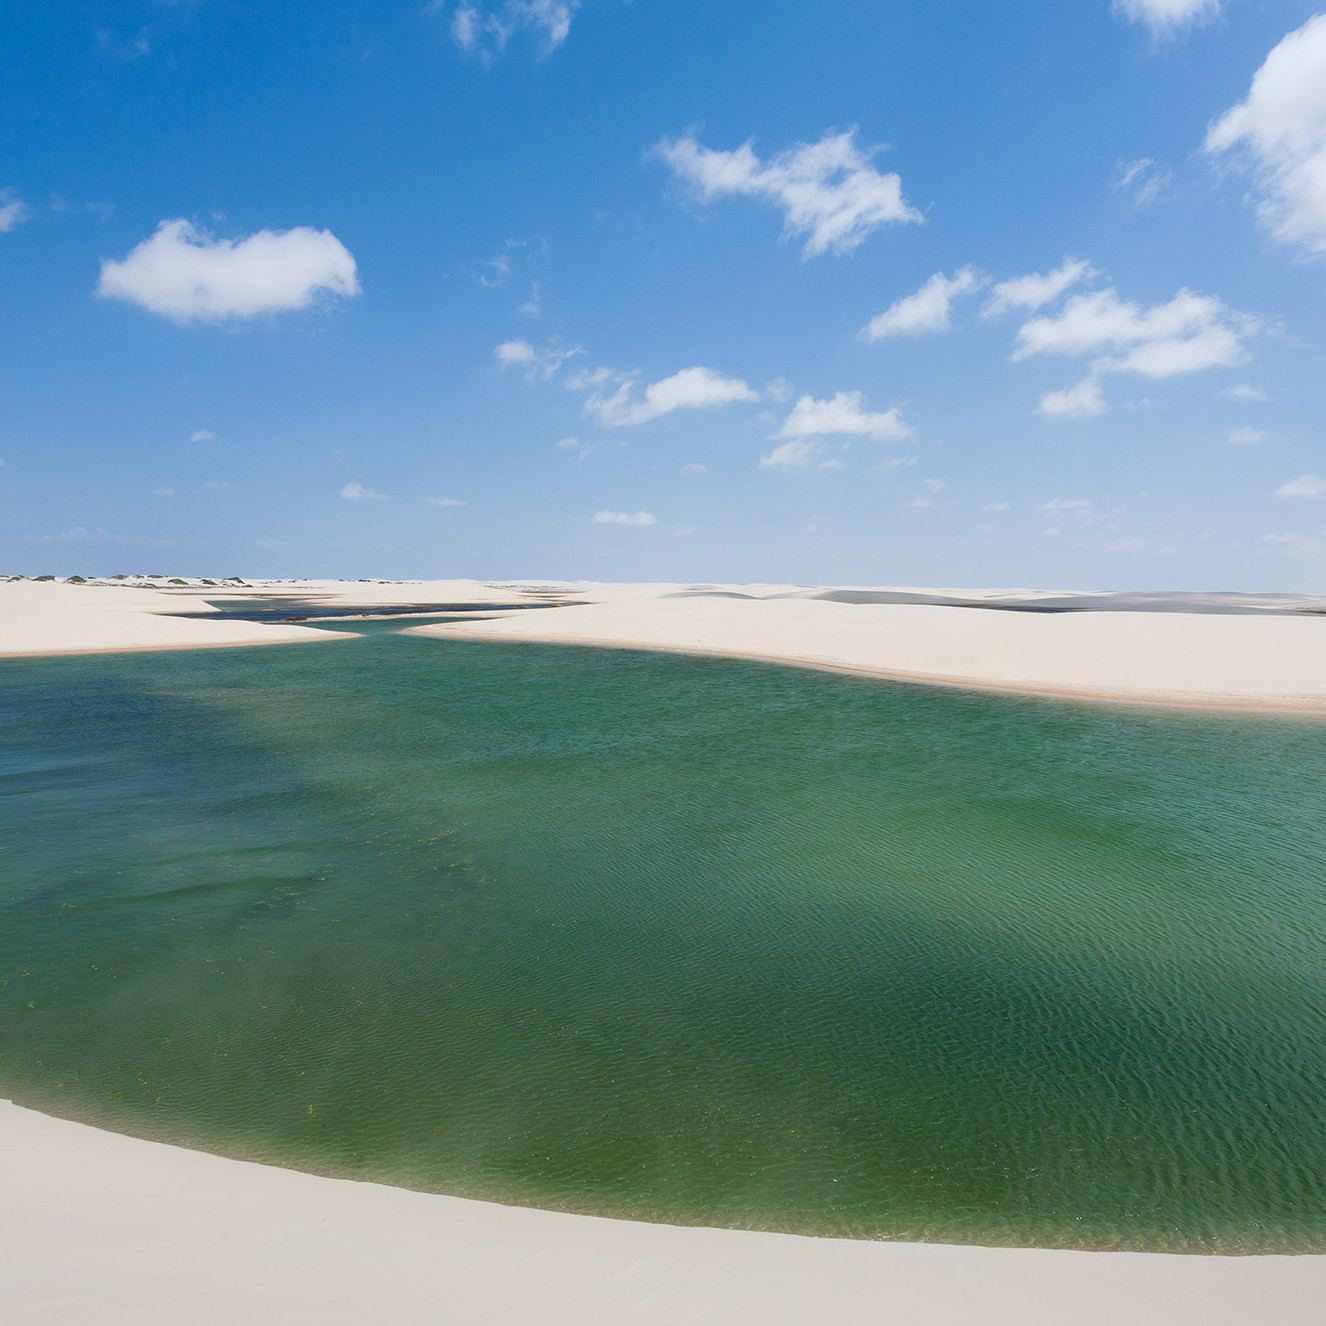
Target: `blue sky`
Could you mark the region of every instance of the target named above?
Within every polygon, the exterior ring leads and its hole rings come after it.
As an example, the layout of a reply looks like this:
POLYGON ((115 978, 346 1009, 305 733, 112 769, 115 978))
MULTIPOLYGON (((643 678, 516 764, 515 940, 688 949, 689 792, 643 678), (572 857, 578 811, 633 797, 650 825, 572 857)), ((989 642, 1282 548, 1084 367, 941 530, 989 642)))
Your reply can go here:
POLYGON ((0 572, 519 577, 1322 590, 1326 541, 1326 17, 1289 0, 1063 0, 717 4, 685 0, 490 0, 433 5, 134 0, 103 4, 10 5, 0 55, 5 107, 0 184, 0 265, 6 294, 0 403, 0 572))

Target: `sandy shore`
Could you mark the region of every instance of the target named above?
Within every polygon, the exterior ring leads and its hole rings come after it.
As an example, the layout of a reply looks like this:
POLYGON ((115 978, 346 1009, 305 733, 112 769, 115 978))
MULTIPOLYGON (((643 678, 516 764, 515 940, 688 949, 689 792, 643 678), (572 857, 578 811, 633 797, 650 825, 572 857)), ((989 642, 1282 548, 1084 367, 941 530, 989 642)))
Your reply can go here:
POLYGON ((1300 1326, 1318 1319, 1326 1290, 1326 1257, 1195 1257, 1012 1250, 861 1242, 655 1225, 558 1214, 329 1179, 231 1160, 108 1133, 0 1102, 0 1246, 4 1251, 3 1320, 16 1326, 253 1322, 274 1326, 352 1323, 544 1323, 589 1326, 628 1323, 743 1325, 748 1323, 1047 1326, 1300 1326))
MULTIPOLYGON (((576 593, 599 601, 494 621, 454 623, 415 628, 424 635, 658 649, 763 659, 926 683, 1139 703, 1326 712, 1326 614, 1295 609, 1291 601, 1272 599, 1263 607, 1208 602, 1212 596, 1115 597, 1102 609, 1102 596, 1002 595, 1020 610, 868 600, 900 591, 809 591, 786 586, 717 586, 700 593, 684 586, 596 586, 576 593), (1025 610, 1048 598, 1081 605, 1068 611, 1025 610)), ((1002 601, 987 591, 967 591, 968 602, 1002 601)))
POLYGON ((335 581, 260 583, 242 588, 205 589, 71 584, 62 582, 0 581, 0 657, 152 649, 197 648, 338 640, 346 637, 298 625, 229 620, 212 605, 222 601, 254 606, 283 601, 296 613, 300 604, 394 606, 419 601, 464 603, 524 601, 519 593, 492 589, 473 581, 432 582, 428 584, 363 584, 335 581), (211 620, 172 615, 183 613, 210 613, 211 620))

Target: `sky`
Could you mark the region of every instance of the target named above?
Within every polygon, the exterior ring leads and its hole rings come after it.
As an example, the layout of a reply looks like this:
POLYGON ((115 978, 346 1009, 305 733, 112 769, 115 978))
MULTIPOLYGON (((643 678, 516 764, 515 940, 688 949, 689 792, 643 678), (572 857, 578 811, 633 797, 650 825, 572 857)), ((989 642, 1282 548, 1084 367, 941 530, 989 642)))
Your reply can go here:
POLYGON ((1326 14, 1290 0, 928 1, 422 0, 118 0, 118 4, 9 2, 0 40, 0 280, 0 573, 637 580, 1326 591, 1326 14))

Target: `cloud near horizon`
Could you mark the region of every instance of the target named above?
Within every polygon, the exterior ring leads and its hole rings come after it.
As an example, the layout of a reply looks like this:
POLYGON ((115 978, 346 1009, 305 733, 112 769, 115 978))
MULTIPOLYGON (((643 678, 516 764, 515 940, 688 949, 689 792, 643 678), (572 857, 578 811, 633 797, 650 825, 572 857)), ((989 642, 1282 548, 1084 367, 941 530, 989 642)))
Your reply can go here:
POLYGON ((600 510, 591 517, 591 523, 608 524, 637 527, 644 527, 651 526, 657 523, 657 519, 653 514, 646 511, 639 511, 634 513, 620 512, 608 510, 600 510))
POLYGON ((1254 76, 1247 98, 1212 124, 1205 139, 1205 151, 1214 154, 1233 153, 1261 192, 1257 207, 1260 223, 1274 238, 1318 255, 1326 252, 1326 16, 1323 12, 1286 36, 1270 53, 1254 76))
POLYGON ((103 260, 95 293, 101 297, 126 301, 176 323, 218 323, 307 308, 319 295, 353 297, 361 292, 354 258, 330 231, 299 227, 286 231, 263 230, 239 240, 218 239, 184 219, 163 220, 152 236, 138 244, 122 261, 103 260))
POLYGON ((858 339, 874 344, 882 339, 903 336, 912 337, 948 332, 951 328, 951 308, 954 299, 979 289, 984 282, 973 267, 967 265, 949 277, 940 272, 935 274, 915 293, 897 300, 884 312, 874 317, 858 334, 858 339))
POLYGON ((374 491, 357 481, 351 481, 338 490, 338 495, 348 501, 384 501, 389 500, 387 495, 374 491))
POLYGON ((747 196, 775 205, 784 213, 784 236, 807 235, 802 257, 809 258, 827 253, 850 254, 875 230, 890 224, 923 223, 924 217, 904 200, 900 177, 895 173, 880 174, 870 162, 880 147, 863 151, 855 144, 855 129, 842 133, 828 133, 817 142, 799 144, 763 162, 755 153, 749 141, 733 151, 706 149, 692 133, 659 143, 653 151, 667 163, 676 177, 689 184, 700 201, 708 203, 724 197, 747 196))

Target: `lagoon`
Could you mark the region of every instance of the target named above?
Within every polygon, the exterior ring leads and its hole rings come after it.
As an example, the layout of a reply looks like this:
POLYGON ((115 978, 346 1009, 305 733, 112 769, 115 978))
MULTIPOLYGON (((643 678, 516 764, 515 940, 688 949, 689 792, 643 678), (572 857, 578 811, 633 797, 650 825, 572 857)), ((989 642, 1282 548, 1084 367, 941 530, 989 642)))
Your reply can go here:
POLYGON ((751 663, 590 649, 426 640, 384 629, 336 644, 1 662, 0 1089, 22 1103, 130 1132, 304 1169, 505 1201, 635 1218, 873 1238, 1204 1251, 1321 1251, 1326 1213, 1326 730, 1318 720, 1167 712, 942 691, 751 663))

